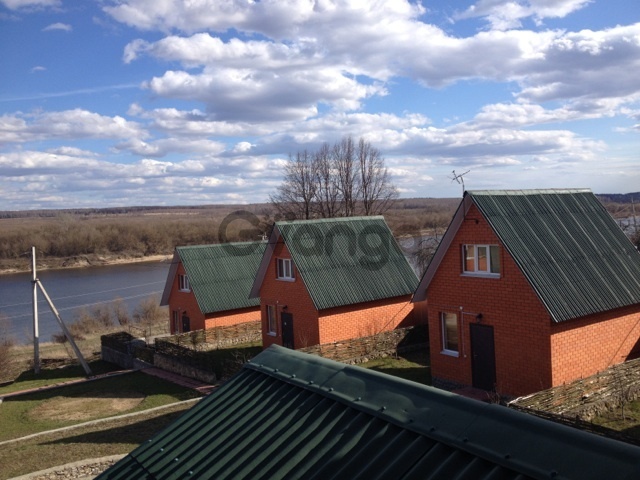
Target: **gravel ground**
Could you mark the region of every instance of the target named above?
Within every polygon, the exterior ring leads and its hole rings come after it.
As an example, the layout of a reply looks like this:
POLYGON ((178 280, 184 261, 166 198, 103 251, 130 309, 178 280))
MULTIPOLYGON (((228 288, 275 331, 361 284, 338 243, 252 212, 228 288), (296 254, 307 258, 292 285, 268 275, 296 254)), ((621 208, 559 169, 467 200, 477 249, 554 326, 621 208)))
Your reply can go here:
POLYGON ((51 480, 74 479, 83 479, 87 480, 92 479, 113 465, 126 455, 116 455, 97 459, 88 459, 61 466, 55 467, 14 478, 9 480, 51 480))

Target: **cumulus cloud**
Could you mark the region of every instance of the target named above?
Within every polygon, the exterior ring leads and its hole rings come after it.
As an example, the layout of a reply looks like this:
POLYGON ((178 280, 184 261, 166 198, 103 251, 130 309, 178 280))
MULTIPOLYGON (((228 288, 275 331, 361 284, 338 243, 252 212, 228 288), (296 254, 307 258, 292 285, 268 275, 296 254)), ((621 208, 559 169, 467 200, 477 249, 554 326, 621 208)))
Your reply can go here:
POLYGON ((28 114, 18 113, 11 115, 7 114, 0 116, 0 143, 37 141, 55 139, 107 138, 111 139, 130 138, 146 138, 148 134, 139 124, 127 120, 120 116, 110 117, 80 109, 75 109, 57 112, 37 112, 28 114))
POLYGON ((0 0, 0 3, 6 7, 11 10, 17 10, 27 8, 37 8, 54 7, 58 7, 62 4, 61 0, 0 0))
POLYGON ((454 19, 458 20, 479 17, 485 18, 493 29, 502 30, 520 27, 523 19, 532 17, 537 24, 541 24, 545 18, 561 18, 588 5, 593 0, 480 0, 463 11, 455 14, 454 19))
POLYGON ((59 30, 69 32, 73 31, 72 30, 72 26, 68 24, 60 23, 56 23, 48 25, 44 29, 43 27, 43 31, 55 31, 59 30))

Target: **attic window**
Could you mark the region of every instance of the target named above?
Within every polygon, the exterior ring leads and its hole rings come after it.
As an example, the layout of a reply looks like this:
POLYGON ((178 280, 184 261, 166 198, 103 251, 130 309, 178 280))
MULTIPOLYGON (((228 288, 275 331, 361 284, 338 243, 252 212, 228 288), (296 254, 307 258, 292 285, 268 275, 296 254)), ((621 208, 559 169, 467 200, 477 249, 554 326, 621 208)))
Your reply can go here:
POLYGON ((499 276, 501 272, 500 257, 499 249, 497 245, 463 245, 463 273, 472 275, 499 276))
POLYGON ((184 292, 188 292, 190 291, 190 287, 189 282, 187 275, 181 275, 183 274, 179 275, 179 290, 184 292))
POLYGON ((283 280, 287 280, 291 281, 294 280, 293 271, 293 267, 291 259, 281 258, 277 258, 277 278, 283 280))

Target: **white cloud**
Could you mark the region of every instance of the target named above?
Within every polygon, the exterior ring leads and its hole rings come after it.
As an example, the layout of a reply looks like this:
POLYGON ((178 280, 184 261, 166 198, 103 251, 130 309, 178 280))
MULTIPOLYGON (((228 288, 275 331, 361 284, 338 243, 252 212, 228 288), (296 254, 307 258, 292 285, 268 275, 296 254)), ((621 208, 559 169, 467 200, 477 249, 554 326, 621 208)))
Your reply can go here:
POLYGON ((493 29, 502 30, 520 27, 523 19, 531 17, 538 24, 542 23, 545 18, 561 18, 588 5, 593 0, 480 0, 463 11, 456 13, 453 18, 457 20, 480 17, 486 18, 493 29))
POLYGON ((72 26, 68 24, 60 23, 55 23, 47 26, 48 27, 43 28, 43 31, 53 31, 60 30, 68 32, 72 32, 72 26))
POLYGON ((0 3, 6 7, 11 10, 15 10, 27 8, 59 7, 62 4, 61 0, 0 0, 0 3))
POLYGON ((18 113, 11 115, 7 114, 0 116, 0 143, 17 142, 24 142, 54 139, 108 138, 112 139, 131 138, 144 138, 149 134, 137 123, 128 121, 119 116, 110 117, 80 109, 55 112, 39 112, 28 114, 18 113))
POLYGON ((224 144, 204 139, 166 138, 148 142, 136 138, 119 144, 115 146, 115 151, 121 151, 125 150, 139 156, 156 157, 163 157, 171 153, 189 153, 195 155, 217 155, 224 151, 224 144))
POLYGON ((31 69, 31 73, 35 73, 48 70, 43 66, 36 66, 31 69))

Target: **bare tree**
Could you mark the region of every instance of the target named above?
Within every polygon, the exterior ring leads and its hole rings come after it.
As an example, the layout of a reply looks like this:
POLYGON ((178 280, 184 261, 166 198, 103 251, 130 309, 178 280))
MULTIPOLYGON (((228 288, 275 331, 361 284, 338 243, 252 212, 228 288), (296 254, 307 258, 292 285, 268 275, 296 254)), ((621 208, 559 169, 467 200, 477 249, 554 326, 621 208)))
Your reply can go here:
POLYGON ((316 207, 318 215, 323 218, 332 218, 337 216, 340 209, 340 196, 334 168, 331 155, 331 149, 328 143, 324 143, 316 153, 314 157, 316 178, 316 207))
POLYGON ((362 138, 360 138, 357 149, 358 163, 360 177, 359 181, 360 191, 360 196, 363 212, 366 216, 379 214, 387 210, 390 206, 392 202, 398 198, 398 190, 392 183, 380 151, 362 138))
POLYGON ((356 170, 356 151, 354 142, 351 137, 346 137, 334 145, 332 152, 333 162, 336 170, 338 190, 341 196, 342 208, 342 214, 346 217, 354 216, 356 209, 356 201, 359 194, 359 187, 358 178, 356 170))
POLYGON ((380 151, 362 138, 357 143, 349 136, 331 146, 325 143, 315 152, 309 153, 306 149, 290 157, 285 169, 284 181, 270 199, 280 214, 288 218, 298 218, 307 219, 316 217, 329 218, 343 216, 348 217, 360 214, 373 215, 384 213, 398 196, 398 192, 393 184, 380 151))
POLYGON ((312 218, 312 207, 316 194, 317 187, 316 180, 315 163, 312 157, 307 150, 296 153, 295 157, 291 156, 285 168, 285 177, 284 181, 275 194, 270 196, 270 200, 276 207, 279 213, 286 218, 300 218, 307 219, 312 218))

